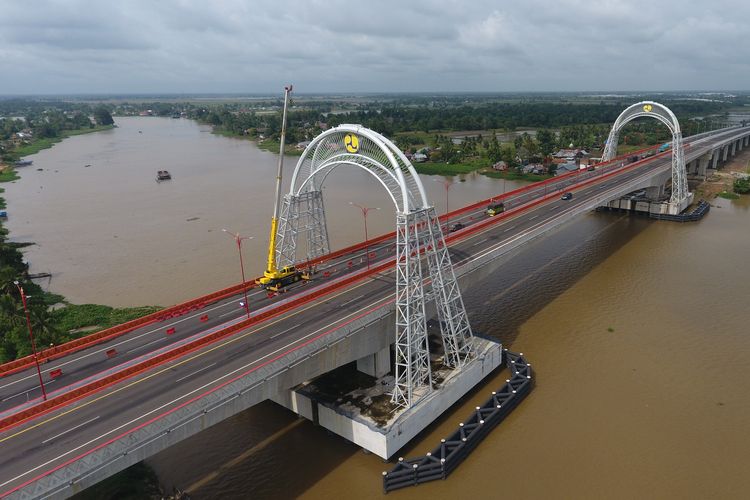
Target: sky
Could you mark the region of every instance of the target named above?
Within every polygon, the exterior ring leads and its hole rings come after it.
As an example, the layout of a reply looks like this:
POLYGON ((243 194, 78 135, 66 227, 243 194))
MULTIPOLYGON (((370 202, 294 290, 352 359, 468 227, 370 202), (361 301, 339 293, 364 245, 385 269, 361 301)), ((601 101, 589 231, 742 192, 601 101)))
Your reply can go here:
POLYGON ((698 90, 746 90, 750 88, 750 2, 743 0, 403 0, 355 1, 286 0, 0 0, 0 94, 277 93, 288 82, 300 93, 577 91, 698 90))

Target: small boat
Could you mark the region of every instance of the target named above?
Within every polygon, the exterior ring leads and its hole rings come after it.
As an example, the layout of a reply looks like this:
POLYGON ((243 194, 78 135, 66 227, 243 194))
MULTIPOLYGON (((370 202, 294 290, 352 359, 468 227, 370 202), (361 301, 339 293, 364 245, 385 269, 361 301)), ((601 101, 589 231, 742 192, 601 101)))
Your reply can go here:
POLYGON ((15 168, 16 167, 18 167, 29 166, 33 164, 33 161, 31 160, 19 160, 14 163, 15 168))
POLYGON ((157 182, 159 182, 165 180, 170 180, 171 178, 171 174, 166 170, 159 170, 157 173, 157 179, 156 177, 157 182))
POLYGON ((0 210, 0 218, 6 218, 8 217, 7 213, 8 212, 4 210, 0 210))

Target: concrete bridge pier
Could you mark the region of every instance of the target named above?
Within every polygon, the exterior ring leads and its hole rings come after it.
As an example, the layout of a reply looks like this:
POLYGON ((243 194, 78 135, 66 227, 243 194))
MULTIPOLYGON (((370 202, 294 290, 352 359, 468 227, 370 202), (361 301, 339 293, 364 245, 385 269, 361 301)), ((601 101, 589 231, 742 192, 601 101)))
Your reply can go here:
POLYGON ((710 162, 712 157, 711 153, 708 153, 695 160, 697 166, 696 170, 696 174, 704 179, 706 179, 708 166, 710 162))
POLYGON ((376 378, 380 378, 386 375, 390 370, 390 358, 391 360, 390 346, 386 346, 386 347, 370 355, 364 357, 357 360, 357 369, 362 372, 376 378))
POLYGON ((646 188, 646 192, 645 196, 649 199, 654 201, 658 201, 664 196, 665 192, 665 185, 663 184, 658 186, 650 186, 646 188))
POLYGON ((729 146, 727 145, 722 147, 722 158, 721 160, 722 162, 726 162, 728 156, 729 150, 729 146))
POLYGON ((720 148, 719 150, 718 148, 711 151, 712 160, 711 161, 711 168, 715 170, 717 169, 720 153, 720 148))

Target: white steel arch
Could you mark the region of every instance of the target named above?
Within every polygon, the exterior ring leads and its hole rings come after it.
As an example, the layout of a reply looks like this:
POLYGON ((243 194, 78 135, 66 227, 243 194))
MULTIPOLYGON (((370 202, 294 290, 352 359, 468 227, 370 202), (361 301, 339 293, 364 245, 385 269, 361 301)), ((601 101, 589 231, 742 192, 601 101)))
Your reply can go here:
POLYGON ((298 161, 293 174, 289 194, 298 195, 305 191, 319 190, 330 169, 342 164, 355 164, 371 172, 387 189, 399 212, 404 213, 428 206, 425 190, 413 166, 398 148, 389 140, 380 134, 360 125, 342 124, 319 135, 309 144, 298 161))
POLYGON ((686 172, 683 153, 682 136, 679 123, 676 117, 670 109, 659 103, 651 101, 641 101, 626 108, 617 118, 609 134, 601 161, 609 161, 616 156, 620 130, 629 122, 637 118, 644 117, 654 118, 666 125, 672 134, 672 191, 669 205, 682 208, 686 201, 690 196, 688 189, 686 172))
POLYGON ((298 162, 292 175, 290 190, 284 197, 277 233, 277 262, 282 266, 297 264, 297 241, 301 232, 307 236, 307 261, 330 252, 321 187, 328 176, 340 166, 350 166, 363 169, 375 177, 387 191, 393 203, 396 217, 396 305, 395 380, 391 400, 399 406, 410 406, 433 389, 425 310, 426 297, 435 301, 443 342, 445 366, 461 368, 473 355, 473 336, 435 209, 428 202, 423 185, 411 163, 389 139, 360 125, 345 124, 323 132, 308 145, 298 162), (432 293, 425 292, 424 260, 425 256, 432 293))

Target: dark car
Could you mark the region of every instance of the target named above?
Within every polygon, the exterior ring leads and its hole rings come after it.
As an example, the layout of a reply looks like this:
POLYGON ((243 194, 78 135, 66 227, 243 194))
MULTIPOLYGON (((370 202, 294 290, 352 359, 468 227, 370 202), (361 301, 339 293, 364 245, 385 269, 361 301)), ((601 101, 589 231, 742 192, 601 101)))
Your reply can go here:
POLYGON ((459 222, 450 227, 450 228, 449 232, 453 232, 458 231, 466 227, 464 224, 459 222))
POLYGON ((595 166, 591 165, 587 168, 587 171, 596 171, 595 166))
POLYGON ((573 193, 569 192, 565 193, 564 193, 561 198, 563 200, 571 200, 573 197, 573 193))

